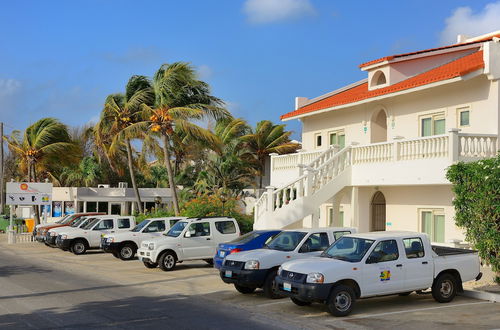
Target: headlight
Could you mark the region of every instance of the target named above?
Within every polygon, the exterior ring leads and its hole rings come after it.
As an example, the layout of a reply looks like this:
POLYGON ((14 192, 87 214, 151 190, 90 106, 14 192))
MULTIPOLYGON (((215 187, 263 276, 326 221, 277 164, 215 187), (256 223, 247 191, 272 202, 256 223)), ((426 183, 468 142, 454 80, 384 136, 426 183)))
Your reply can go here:
POLYGON ((57 233, 55 232, 49 232, 50 234, 50 236, 57 236, 57 233))
POLYGON ((282 270, 283 270, 281 266, 278 268, 277 275, 280 276, 282 272, 282 270))
POLYGON ((310 273, 307 275, 306 282, 307 283, 322 283, 324 282, 324 278, 323 274, 319 273, 310 273))
POLYGON ((149 243, 148 248, 150 250, 154 250, 154 243, 149 243))
POLYGON ((259 262, 256 260, 250 260, 245 262, 244 269, 250 270, 254 270, 259 269, 259 262))
POLYGON ((62 236, 61 234, 61 239, 65 240, 66 238, 67 240, 68 236, 64 234, 62 236))
POLYGON ((115 238, 113 237, 108 237, 107 240, 108 243, 111 243, 115 241, 115 238))

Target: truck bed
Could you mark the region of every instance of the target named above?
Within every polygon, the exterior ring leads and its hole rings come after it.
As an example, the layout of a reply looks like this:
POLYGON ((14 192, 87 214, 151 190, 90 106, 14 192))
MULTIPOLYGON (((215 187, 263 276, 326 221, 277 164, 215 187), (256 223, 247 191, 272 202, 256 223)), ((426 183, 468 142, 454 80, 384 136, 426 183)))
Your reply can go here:
POLYGON ((442 246, 432 245, 432 250, 439 256, 448 256, 453 255, 466 254, 477 253, 477 251, 475 250, 466 249, 458 248, 446 247, 442 246))

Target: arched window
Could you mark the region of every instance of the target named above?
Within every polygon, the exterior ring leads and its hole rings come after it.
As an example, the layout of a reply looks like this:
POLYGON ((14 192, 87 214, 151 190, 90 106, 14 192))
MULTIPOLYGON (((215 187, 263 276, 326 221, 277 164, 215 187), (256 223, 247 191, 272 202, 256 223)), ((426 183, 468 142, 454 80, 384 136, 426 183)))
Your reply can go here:
POLYGON ((371 86, 377 86, 386 84, 387 81, 385 75, 382 71, 378 71, 373 75, 372 82, 371 86))

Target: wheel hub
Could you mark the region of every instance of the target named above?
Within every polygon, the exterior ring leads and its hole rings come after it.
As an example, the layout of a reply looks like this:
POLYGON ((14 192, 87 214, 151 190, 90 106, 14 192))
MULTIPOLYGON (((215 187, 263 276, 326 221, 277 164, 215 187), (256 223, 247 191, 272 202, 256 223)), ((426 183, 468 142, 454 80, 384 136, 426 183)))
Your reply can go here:
POLYGON ((448 280, 442 282, 440 290, 441 295, 446 298, 450 296, 452 292, 453 288, 453 284, 448 280))
POLYGON ((348 310, 351 304, 351 299, 349 295, 345 292, 339 292, 335 298, 335 307, 340 311, 344 311, 348 310))

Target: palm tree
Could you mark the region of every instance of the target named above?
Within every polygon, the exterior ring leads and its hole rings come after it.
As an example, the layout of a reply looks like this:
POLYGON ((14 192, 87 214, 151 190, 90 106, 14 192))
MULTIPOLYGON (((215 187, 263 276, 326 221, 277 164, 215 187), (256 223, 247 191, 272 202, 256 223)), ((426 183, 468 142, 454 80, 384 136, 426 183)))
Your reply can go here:
POLYGON ((151 104, 153 99, 153 92, 149 80, 144 76, 132 76, 127 83, 125 94, 112 94, 107 97, 105 103, 100 119, 95 128, 96 139, 99 144, 105 139, 113 135, 112 143, 108 150, 111 157, 123 144, 126 147, 129 172, 136 199, 137 206, 140 213, 143 213, 143 208, 135 178, 133 160, 133 153, 131 143, 132 139, 140 137, 140 134, 131 134, 126 129, 139 119, 142 104, 151 104))
POLYGON ((210 94, 210 89, 207 83, 197 79, 196 72, 189 63, 178 62, 170 64, 163 64, 155 74, 152 83, 155 97, 154 106, 143 105, 143 122, 131 125, 128 130, 133 133, 148 130, 161 138, 164 155, 163 159, 167 170, 169 185, 172 191, 173 204, 175 214, 179 215, 179 206, 174 175, 171 162, 172 156, 172 151, 175 146, 174 136, 176 131, 182 132, 195 140, 204 141, 211 144, 217 143, 217 137, 209 131, 191 122, 193 120, 213 119, 217 120, 230 117, 229 112, 221 107, 223 102, 210 94))
POLYGON ((291 142, 289 138, 292 133, 291 131, 285 131, 285 125, 274 125, 270 120, 264 120, 257 123, 255 131, 242 137, 243 140, 246 141, 248 147, 253 155, 256 170, 259 177, 259 188, 262 189, 262 180, 264 175, 266 158, 272 153, 285 154, 294 152, 300 149, 300 144, 291 142))

